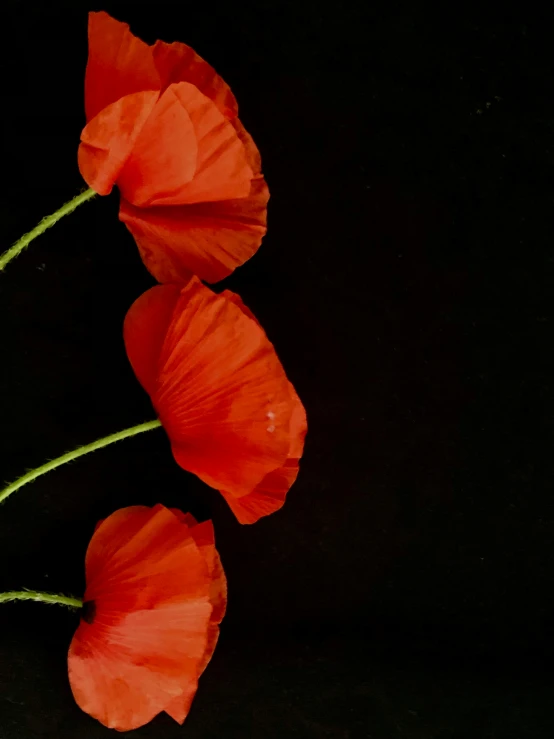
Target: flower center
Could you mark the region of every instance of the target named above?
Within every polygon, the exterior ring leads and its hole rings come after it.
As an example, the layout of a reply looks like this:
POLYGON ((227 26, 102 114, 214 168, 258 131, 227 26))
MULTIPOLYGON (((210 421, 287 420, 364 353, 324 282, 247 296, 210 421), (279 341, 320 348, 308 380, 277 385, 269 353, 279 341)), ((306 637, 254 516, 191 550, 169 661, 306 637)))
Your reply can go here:
POLYGON ((91 624, 93 623, 96 615, 96 605, 94 600, 90 600, 83 603, 81 610, 81 617, 86 623, 91 624))

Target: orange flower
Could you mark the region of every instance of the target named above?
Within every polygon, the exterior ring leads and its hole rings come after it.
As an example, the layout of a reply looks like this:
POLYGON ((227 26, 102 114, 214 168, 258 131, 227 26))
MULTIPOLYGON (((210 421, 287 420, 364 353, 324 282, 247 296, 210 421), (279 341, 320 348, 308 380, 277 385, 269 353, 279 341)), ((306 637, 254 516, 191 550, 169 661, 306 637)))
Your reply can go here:
POLYGON ((184 282, 194 273, 209 282, 215 282, 227 276, 256 252, 266 231, 266 207, 269 195, 261 170, 259 151, 237 117, 238 107, 231 90, 209 65, 185 44, 157 42, 151 47, 131 34, 128 25, 117 21, 104 12, 89 13, 89 54, 85 83, 85 103, 87 123, 82 133, 78 159, 81 173, 88 185, 101 195, 109 194, 116 183, 121 191, 120 217, 134 236, 145 265, 159 282, 184 282))
POLYGON ((78 705, 107 727, 125 731, 140 727, 164 710, 180 724, 184 721, 196 691, 198 679, 213 654, 226 605, 226 580, 214 543, 212 522, 197 524, 192 516, 158 505, 153 508, 138 506, 121 509, 99 524, 89 545, 86 557, 87 584, 80 624, 71 643, 68 660, 70 685, 78 705))
POLYGON ((253 523, 261 517, 279 509, 297 475, 307 427, 305 411, 271 344, 257 321, 236 295, 227 291, 217 295, 194 278, 182 288, 175 285, 156 286, 144 293, 131 307, 125 319, 124 336, 128 357, 139 381, 148 393, 171 442, 173 454, 178 464, 221 492, 241 523, 253 523))

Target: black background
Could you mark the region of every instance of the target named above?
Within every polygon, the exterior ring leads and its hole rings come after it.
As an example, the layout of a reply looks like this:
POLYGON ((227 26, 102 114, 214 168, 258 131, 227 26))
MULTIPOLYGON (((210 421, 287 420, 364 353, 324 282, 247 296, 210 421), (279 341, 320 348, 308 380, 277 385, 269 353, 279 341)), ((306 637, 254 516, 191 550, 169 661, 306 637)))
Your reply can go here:
MULTIPOLYGON (((106 9, 146 40, 186 41, 212 64, 234 89, 244 122, 260 147, 271 192, 269 232, 257 256, 218 287, 237 291, 262 322, 307 408, 310 427, 301 474, 283 510, 251 527, 238 525, 221 497, 174 463, 164 433, 158 430, 78 460, 14 494, 0 509, 0 590, 29 588, 80 594, 84 586, 83 557, 96 520, 125 505, 165 503, 214 520, 218 545, 229 580, 230 602, 218 647, 183 728, 162 715, 133 737, 268 739, 466 739, 539 739, 553 736, 554 574, 552 291, 554 283, 554 92, 552 74, 553 17, 449 10, 436 15, 392 5, 367 9, 365 3, 271 2, 26 3, 4 1, 1 11, 1 236, 2 250, 82 188, 75 157, 82 126, 87 10, 106 9)), ((117 218, 116 192, 84 205, 36 242, 0 276, 0 479, 7 481, 77 445, 153 417, 153 410, 127 363, 121 336, 123 316, 133 300, 154 282, 141 264, 132 238, 117 218)), ((111 734, 76 707, 67 682, 66 651, 76 624, 76 615, 59 607, 20 602, 0 608, 0 739, 106 737, 111 734)))

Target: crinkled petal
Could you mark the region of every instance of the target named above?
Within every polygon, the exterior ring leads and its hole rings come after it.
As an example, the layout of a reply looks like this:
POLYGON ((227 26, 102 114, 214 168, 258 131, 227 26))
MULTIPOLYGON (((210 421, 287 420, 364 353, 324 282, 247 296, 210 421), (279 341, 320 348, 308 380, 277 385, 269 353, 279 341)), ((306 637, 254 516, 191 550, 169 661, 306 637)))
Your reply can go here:
POLYGON ((124 324, 124 338, 129 359, 136 376, 142 386, 151 397, 156 390, 160 356, 167 330, 172 319, 173 312, 179 299, 180 289, 178 285, 154 286, 144 293, 133 303, 126 316, 124 324))
POLYGON ((261 176, 262 167, 261 156, 259 151, 251 135, 246 130, 241 122, 238 118, 234 118, 231 122, 235 130, 245 149, 248 162, 255 176, 257 177, 261 176))
POLYGON ((225 614, 227 598, 227 586, 225 576, 219 555, 215 547, 215 537, 213 525, 212 521, 206 521, 191 527, 191 535, 194 539, 201 553, 205 560, 210 576, 210 599, 213 609, 211 616, 211 621, 215 624, 219 624, 222 620, 225 614))
POLYGON ((247 524, 255 523, 262 517, 270 514, 280 509, 284 504, 288 491, 296 479, 299 471, 299 461, 302 456, 307 427, 306 412, 291 383, 290 390, 294 404, 294 410, 291 418, 289 456, 285 463, 279 468, 268 473, 255 489, 246 495, 239 497, 234 496, 223 490, 221 492, 240 523, 247 524))
POLYGON ((106 195, 110 193, 131 154, 140 133, 156 104, 158 92, 146 91, 127 95, 102 109, 85 127, 81 134, 81 142, 78 152, 78 162, 80 171, 87 184, 100 195, 106 195))
POLYGON ((219 624, 222 620, 226 611, 227 591, 226 579, 219 555, 215 547, 215 535, 212 521, 208 521, 198 524, 190 513, 184 513, 177 509, 170 509, 178 518, 190 528, 190 532, 205 559, 211 579, 210 598, 213 608, 211 618, 212 622, 219 624))
POLYGON ((162 506, 151 508, 136 506, 118 511, 107 518, 95 532, 88 547, 86 558, 86 571, 87 585, 85 600, 102 601, 104 608, 114 614, 110 621, 117 621, 118 613, 140 608, 153 608, 164 602, 193 597, 203 598, 206 594, 209 571, 196 543, 189 530, 181 524, 171 512, 162 506), (176 570, 186 565, 186 571, 179 574, 176 588, 176 570))
POLYGON ((267 229, 267 205, 269 198, 269 190, 261 172, 261 159, 257 147, 238 119, 234 119, 232 123, 244 147, 248 163, 254 173, 248 197, 225 201, 201 203, 176 207, 137 208, 122 198, 119 216, 133 235, 145 266, 159 283, 186 283, 194 273, 207 282, 214 283, 226 277, 253 256, 260 246, 267 229))
MULTIPOLYGON (((292 384, 289 382, 289 390, 293 405, 289 435, 289 450, 288 457, 283 466, 268 473, 255 489, 246 495, 237 497, 223 490, 220 491, 225 498, 240 523, 247 524, 254 523, 262 517, 270 514, 280 509, 284 504, 288 491, 296 479, 299 471, 299 461, 303 454, 304 442, 307 431, 307 419, 305 410, 292 384)), ((221 294, 236 305, 249 317, 257 323, 256 317, 237 294, 225 290, 221 294)))
POLYGON ((160 90, 161 82, 158 70, 154 61, 152 48, 131 33, 128 24, 117 21, 104 12, 90 12, 88 23, 88 34, 89 52, 85 80, 85 106, 87 122, 91 120, 105 107, 130 94, 147 90, 160 90))
MULTIPOLYGON (((214 652, 219 636, 219 625, 225 613, 227 598, 227 583, 219 555, 215 547, 214 531, 212 521, 207 521, 198 525, 190 514, 184 514, 176 509, 171 509, 174 514, 191 528, 191 533, 204 557, 210 572, 210 601, 212 605, 212 611, 207 636, 206 648, 198 669, 199 677, 208 664, 214 652)), ((182 695, 172 701, 172 703, 164 710, 177 721, 182 724, 189 711, 196 689, 196 684, 191 683, 183 689, 182 695)))
POLYGON ((268 474, 256 488, 250 493, 241 497, 236 497, 222 490, 221 492, 238 521, 243 524, 251 524, 256 522, 261 518, 277 511, 284 505, 288 491, 296 479, 299 470, 298 461, 287 460, 282 467, 268 474))
POLYGON ((197 204, 188 206, 144 209, 136 208, 122 198, 119 216, 133 235, 144 263, 156 280, 162 283, 185 282, 194 274, 210 283, 214 283, 226 277, 253 256, 258 249, 266 232, 268 189, 263 178, 254 178, 249 196, 241 199, 197 204))
POLYGON ((170 202, 179 196, 194 176, 197 162, 198 146, 195 129, 188 113, 181 101, 173 85, 159 98, 151 114, 143 126, 124 167, 121 172, 117 183, 124 198, 140 206, 158 203, 170 202))
POLYGON ((196 685, 198 668, 201 658, 197 653, 200 645, 205 653, 207 634, 206 622, 211 607, 207 601, 191 601, 186 603, 165 605, 153 611, 144 611, 128 616, 118 628, 104 629, 100 636, 90 635, 88 624, 81 623, 71 643, 69 654, 69 679, 76 702, 86 712, 110 728, 126 731, 142 726, 168 707, 176 699, 188 694, 188 686, 196 685))
POLYGON ((161 80, 162 90, 173 83, 183 81, 191 83, 207 97, 214 102, 222 114, 228 119, 236 118, 238 111, 238 106, 235 98, 229 87, 208 63, 203 59, 190 47, 184 43, 176 42, 170 44, 158 40, 153 47, 153 58, 161 80))
POLYGON ((245 147, 232 124, 225 119, 213 102, 190 83, 180 82, 170 86, 163 94, 143 127, 118 181, 122 196, 134 205, 141 208, 158 205, 179 205, 246 197, 249 193, 253 172, 248 163, 245 147))
POLYGON ((180 696, 174 698, 164 709, 166 713, 177 722, 182 725, 190 710, 191 705, 197 690, 198 684, 197 680, 192 680, 184 687, 180 696))

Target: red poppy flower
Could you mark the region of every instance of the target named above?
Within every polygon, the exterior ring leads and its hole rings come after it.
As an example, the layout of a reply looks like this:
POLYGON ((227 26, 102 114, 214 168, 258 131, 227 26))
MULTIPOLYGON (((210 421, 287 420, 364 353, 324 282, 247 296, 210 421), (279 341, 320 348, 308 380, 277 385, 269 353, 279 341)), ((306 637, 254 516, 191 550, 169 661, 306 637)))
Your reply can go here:
POLYGON ((307 427, 305 411, 271 344, 257 321, 236 295, 227 291, 217 295, 194 278, 182 288, 176 285, 156 286, 144 293, 131 307, 125 319, 124 336, 128 357, 139 381, 148 393, 171 442, 173 454, 178 464, 222 492, 240 523, 251 523, 281 507, 297 473, 307 427))
POLYGON ((159 282, 184 282, 194 273, 209 282, 217 282, 249 259, 258 249, 266 229, 266 207, 269 195, 261 170, 259 151, 237 117, 238 107, 231 90, 209 65, 185 44, 157 42, 150 47, 131 33, 128 25, 117 21, 104 12, 89 13, 89 54, 85 83, 85 104, 87 123, 82 133, 79 154, 79 170, 89 186, 102 195, 108 194, 116 183, 121 191, 120 218, 133 234, 145 265, 159 282))
POLYGON ((157 505, 153 508, 138 506, 121 509, 99 524, 90 542, 86 557, 86 589, 81 621, 70 646, 68 659, 70 684, 78 706, 108 727, 124 731, 140 727, 164 710, 180 724, 184 721, 196 691, 198 679, 213 654, 226 605, 226 580, 214 543, 212 522, 197 523, 191 515, 157 505))

